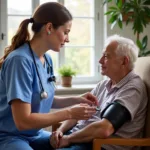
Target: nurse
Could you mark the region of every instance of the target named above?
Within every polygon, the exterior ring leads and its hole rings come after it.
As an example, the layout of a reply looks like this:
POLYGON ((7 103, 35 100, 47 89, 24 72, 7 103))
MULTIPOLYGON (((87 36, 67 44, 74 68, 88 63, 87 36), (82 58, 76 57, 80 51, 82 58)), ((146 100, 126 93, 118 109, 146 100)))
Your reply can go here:
POLYGON ((21 22, 18 30, 12 39, 11 43, 12 44, 5 49, 5 55, 0 60, 0 134, 0 150, 48 150, 52 149, 49 141, 51 133, 43 130, 42 128, 46 127, 58 122, 70 119, 82 120, 91 117, 95 112, 95 108, 89 105, 97 105, 97 98, 88 93, 77 97, 64 98, 54 97, 54 89, 53 82, 55 79, 53 72, 53 68, 52 59, 45 53, 50 49, 56 52, 59 52, 61 47, 66 43, 70 41, 68 35, 71 29, 72 17, 68 10, 65 7, 58 3, 53 2, 49 2, 41 5, 36 9, 32 17, 21 22), (28 30, 28 25, 30 22, 32 25, 33 36, 31 39, 28 30), (58 111, 53 113, 49 113, 51 108, 62 108, 67 107, 58 111), (70 105, 74 105, 68 108, 70 105))

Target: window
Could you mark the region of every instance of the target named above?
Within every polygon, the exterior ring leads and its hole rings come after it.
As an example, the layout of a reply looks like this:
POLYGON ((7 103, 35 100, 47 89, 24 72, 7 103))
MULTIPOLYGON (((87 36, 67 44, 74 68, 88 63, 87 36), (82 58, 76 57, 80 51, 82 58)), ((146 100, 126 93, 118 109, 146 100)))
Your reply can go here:
MULTIPOLYGON (((74 83, 96 83, 100 80, 99 65, 98 61, 102 50, 104 33, 103 26, 103 11, 102 2, 98 0, 28 0, 24 1, 16 0, 0 0, 1 6, 1 24, 0 24, 2 44, 0 49, 4 49, 4 47, 10 43, 12 37, 16 31, 21 21, 26 18, 30 18, 34 9, 40 4, 51 1, 59 2, 67 7, 70 11, 73 17, 72 28, 69 37, 70 43, 67 43, 64 48, 61 49, 60 53, 57 53, 50 50, 48 52, 52 57, 54 65, 55 73, 57 75, 57 68, 64 64, 69 64, 78 71, 78 75, 72 79, 74 83), (4 38, 2 40, 2 34, 4 34, 4 38)), ((3 51, 0 51, 0 55, 2 55, 3 51)))

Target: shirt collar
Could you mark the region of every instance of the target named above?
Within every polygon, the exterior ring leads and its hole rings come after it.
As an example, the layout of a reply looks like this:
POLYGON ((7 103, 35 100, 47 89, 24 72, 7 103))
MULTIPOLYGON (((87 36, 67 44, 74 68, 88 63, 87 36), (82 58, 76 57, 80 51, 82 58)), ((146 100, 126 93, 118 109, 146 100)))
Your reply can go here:
MULTIPOLYGON (((115 85, 110 89, 119 88, 121 87, 129 81, 133 76, 135 74, 133 70, 131 71, 121 80, 115 85)), ((106 87, 109 92, 111 85, 112 82, 110 78, 106 84, 106 87)))

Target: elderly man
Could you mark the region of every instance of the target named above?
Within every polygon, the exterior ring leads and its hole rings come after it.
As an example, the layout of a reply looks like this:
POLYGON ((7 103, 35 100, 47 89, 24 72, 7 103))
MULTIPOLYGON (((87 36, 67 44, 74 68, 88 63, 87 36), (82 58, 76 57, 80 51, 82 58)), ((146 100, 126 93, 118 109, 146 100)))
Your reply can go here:
MULTIPOLYGON (((99 101, 99 107, 97 110, 96 114, 92 116, 89 120, 80 121, 76 120, 69 120, 63 123, 56 132, 54 132, 50 140, 53 147, 63 150, 92 150, 92 140, 95 138, 119 137, 128 138, 137 138, 142 136, 142 130, 144 125, 146 112, 147 99, 147 95, 145 86, 143 82, 138 75, 135 74, 133 70, 135 62, 138 56, 138 49, 132 40, 117 35, 113 35, 107 39, 107 42, 103 52, 103 54, 99 61, 101 65, 101 74, 106 76, 110 78, 100 82, 99 82, 95 88, 90 92, 97 97, 99 101), (67 135, 63 135, 64 132, 67 135)), ((133 147, 129 147, 110 145, 104 145, 102 149, 109 150, 129 150, 133 148, 133 147)), ((135 150, 138 148, 134 147, 134 149, 135 150)))

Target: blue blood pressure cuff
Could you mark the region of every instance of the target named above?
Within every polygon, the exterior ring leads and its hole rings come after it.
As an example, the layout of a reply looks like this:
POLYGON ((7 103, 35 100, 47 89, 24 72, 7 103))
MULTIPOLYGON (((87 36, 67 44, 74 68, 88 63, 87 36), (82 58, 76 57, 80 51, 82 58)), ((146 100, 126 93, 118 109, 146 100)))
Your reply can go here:
POLYGON ((131 116, 128 110, 128 109, 123 106, 118 102, 117 101, 112 103, 111 103, 108 105, 107 106, 101 113, 101 119, 104 118, 105 118, 111 122, 115 130, 114 132, 115 132, 126 122, 130 120, 131 120, 131 116))

